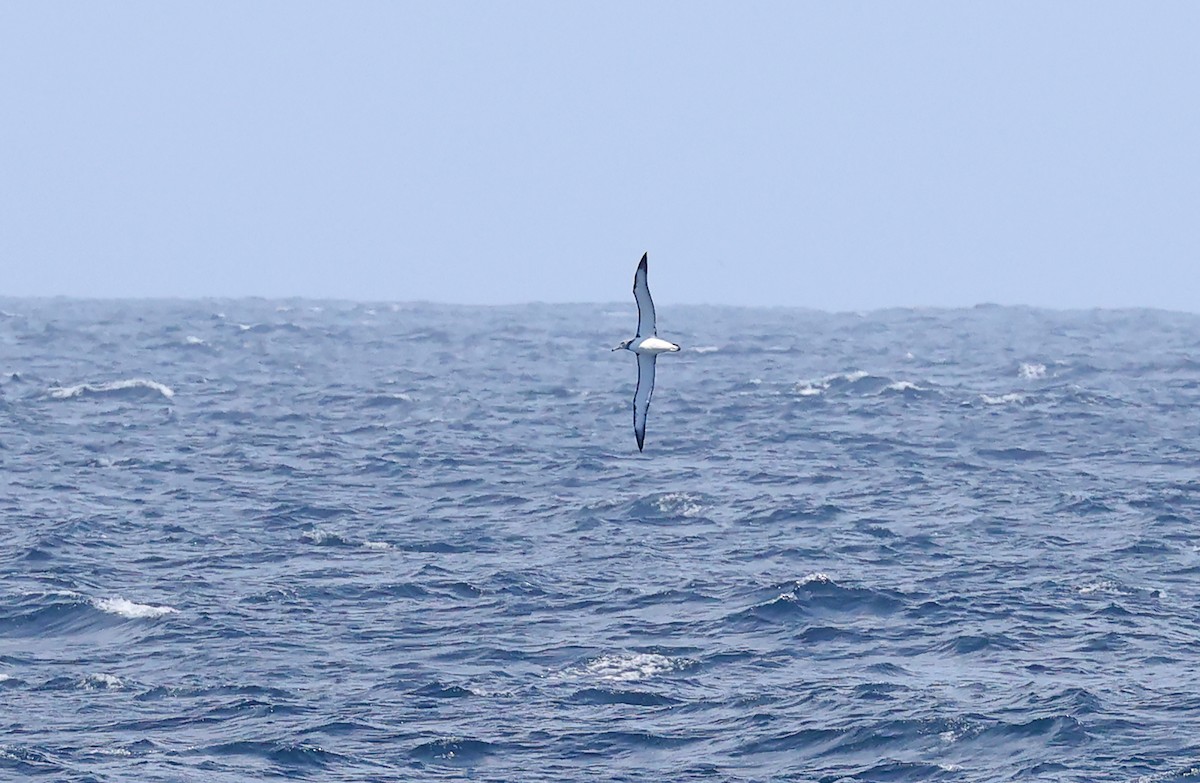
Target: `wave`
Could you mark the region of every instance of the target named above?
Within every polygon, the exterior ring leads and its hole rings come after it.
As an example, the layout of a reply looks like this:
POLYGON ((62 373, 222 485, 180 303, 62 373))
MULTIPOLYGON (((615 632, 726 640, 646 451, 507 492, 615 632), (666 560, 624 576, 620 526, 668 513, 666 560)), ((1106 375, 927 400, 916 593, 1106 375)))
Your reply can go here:
POLYGON ((1010 393, 997 396, 993 396, 986 394, 981 394, 980 398, 985 405, 997 405, 1020 404, 1025 402, 1030 399, 1029 395, 1018 393, 1010 393))
POLYGON ((650 679, 665 674, 689 668, 695 664, 693 660, 656 653, 621 653, 603 655, 587 660, 563 673, 586 679, 595 679, 612 682, 630 682, 650 679))
POLYGON ((930 390, 913 382, 905 380, 899 380, 888 384, 878 393, 883 394, 897 394, 910 397, 915 397, 930 390))
POLYGON ((376 394, 366 399, 363 403, 364 407, 372 408, 383 407, 390 407, 411 404, 414 400, 411 395, 404 393, 395 393, 391 394, 376 394))
POLYGON ((64 387, 52 387, 45 393, 52 399, 71 399, 92 396, 101 396, 117 398, 135 399, 159 396, 168 399, 174 398, 175 392, 165 385, 152 380, 138 378, 95 384, 87 383, 64 387))
MULTIPOLYGON (((737 612, 733 617, 771 623, 795 619, 802 620, 831 615, 867 615, 886 616, 899 610, 904 603, 902 594, 891 590, 876 590, 871 588, 842 586, 823 573, 813 573, 789 584, 779 585, 772 590, 777 596, 737 612)), ((814 629, 813 633, 819 635, 825 632, 814 629)))
POLYGON ((161 617, 169 614, 178 613, 177 609, 166 605, 156 606, 135 603, 120 597, 109 598, 94 600, 93 605, 101 611, 130 619, 148 619, 161 617))
POLYGON ((417 759, 428 762, 449 762, 459 764, 470 764, 478 762, 495 752, 498 748, 494 744, 479 740, 451 737, 426 742, 412 749, 409 754, 417 759))
POLYGON ((629 503, 625 517, 646 522, 676 522, 693 519, 703 519, 711 503, 711 499, 704 495, 688 492, 666 492, 647 495, 629 503))
POLYGON ((116 690, 124 687, 124 682, 118 677, 114 675, 106 673, 87 674, 79 683, 80 687, 85 690, 116 690))
POLYGON ((874 375, 865 371, 852 372, 831 374, 818 378, 800 381, 794 385, 793 392, 800 396, 815 396, 834 393, 856 394, 863 396, 870 396, 886 394, 899 394, 907 396, 914 396, 931 390, 910 380, 898 380, 885 376, 874 375))
POLYGON ((223 742, 190 751, 199 754, 225 756, 245 756, 265 759, 285 770, 297 772, 330 767, 331 763, 345 761, 347 757, 312 744, 281 741, 246 741, 223 742))

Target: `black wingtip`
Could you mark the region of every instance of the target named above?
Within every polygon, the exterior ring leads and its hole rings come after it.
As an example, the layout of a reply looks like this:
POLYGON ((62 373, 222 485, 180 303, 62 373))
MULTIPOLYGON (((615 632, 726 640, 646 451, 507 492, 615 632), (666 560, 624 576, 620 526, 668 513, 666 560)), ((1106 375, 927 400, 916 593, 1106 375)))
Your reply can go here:
POLYGON ((639 265, 640 268, 645 268, 647 265, 648 256, 648 252, 643 254, 640 260, 639 265))

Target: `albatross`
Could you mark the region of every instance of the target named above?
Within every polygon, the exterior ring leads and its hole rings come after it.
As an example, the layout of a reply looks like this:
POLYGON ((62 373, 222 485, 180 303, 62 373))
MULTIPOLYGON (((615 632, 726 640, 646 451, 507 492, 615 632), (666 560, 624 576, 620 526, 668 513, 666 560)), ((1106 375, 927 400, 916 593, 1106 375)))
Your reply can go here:
POLYGON ((648 410, 655 379, 655 362, 658 354, 680 351, 680 346, 657 337, 655 309, 647 283, 647 254, 643 254, 634 276, 633 292, 638 308, 638 326, 636 336, 613 347, 613 351, 624 349, 634 352, 637 356, 638 368, 638 379, 633 400, 634 430, 639 452, 643 451, 648 410))

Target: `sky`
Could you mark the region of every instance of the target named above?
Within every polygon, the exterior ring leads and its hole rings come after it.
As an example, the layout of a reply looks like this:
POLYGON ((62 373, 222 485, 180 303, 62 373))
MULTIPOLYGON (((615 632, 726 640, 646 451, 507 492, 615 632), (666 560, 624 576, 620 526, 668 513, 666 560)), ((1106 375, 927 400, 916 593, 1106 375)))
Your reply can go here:
POLYGON ((0 295, 118 297, 267 296, 485 304, 625 301, 637 261, 648 250, 652 288, 661 303, 793 306, 837 310, 1000 303, 1070 308, 1146 306, 1200 312, 1200 2, 1058 2, 476 2, 0 2, 0 295))

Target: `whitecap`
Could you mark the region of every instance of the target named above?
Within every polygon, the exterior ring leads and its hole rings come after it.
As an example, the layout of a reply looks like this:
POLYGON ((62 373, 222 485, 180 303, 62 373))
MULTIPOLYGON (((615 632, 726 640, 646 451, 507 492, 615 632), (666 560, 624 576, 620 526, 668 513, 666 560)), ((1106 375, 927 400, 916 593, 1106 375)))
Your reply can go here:
POLYGON ((55 597, 76 598, 81 597, 82 593, 66 589, 51 589, 49 590, 21 590, 21 595, 29 597, 55 597))
POLYGON ((100 384, 90 384, 86 383, 65 387, 54 387, 47 390, 47 395, 53 399, 68 399, 90 395, 142 390, 155 392, 168 399, 172 398, 175 393, 171 388, 152 380, 144 379, 128 379, 100 384))
POLYGON ((129 749, 120 747, 101 747, 90 750, 89 752, 94 755, 105 756, 128 757, 132 756, 132 753, 129 749))
POLYGON ((666 493, 657 498, 656 505, 660 513, 671 516, 681 516, 687 518, 699 517, 703 514, 704 508, 701 502, 702 498, 685 492, 680 493, 666 493))
POLYGON ((854 384, 870 376, 866 371, 857 370, 849 373, 837 373, 826 375, 818 379, 809 379, 798 382, 794 387, 794 391, 801 396, 816 396, 829 389, 831 385, 838 382, 850 384, 854 384))
POLYGON ((1030 380, 1034 380, 1044 378, 1046 374, 1046 365, 1038 363, 1022 363, 1019 367, 1018 372, 1018 376, 1023 379, 1030 380))
POLYGON ((925 391, 924 387, 920 387, 914 383, 902 380, 888 384, 885 388, 886 391, 898 392, 919 391, 925 391))
POLYGON ((646 679, 679 669, 687 662, 656 653, 635 653, 630 654, 604 655, 589 661, 580 669, 579 673, 602 680, 627 682, 646 679))
POLYGON ((123 681, 114 675, 106 673, 88 674, 79 683, 82 688, 86 690, 112 690, 121 688, 123 685, 123 681))
POLYGON ((985 394, 980 395, 984 404, 989 405, 1001 405, 1019 403, 1025 402, 1029 396, 1018 393, 1009 393, 998 396, 993 396, 985 394))
POLYGON ((796 586, 803 586, 811 583, 826 584, 833 584, 832 578, 823 572, 813 572, 796 581, 796 586))
POLYGON ((202 338, 192 335, 186 336, 185 343, 188 345, 204 345, 207 343, 202 338))
POLYGON ((703 354, 715 352, 719 351, 721 349, 717 346, 698 346, 691 349, 693 351, 697 353, 703 354))
POLYGON ((1119 588, 1114 582, 1107 580, 1100 580, 1079 586, 1076 590, 1082 595, 1088 595, 1098 593, 1109 593, 1117 595, 1127 595, 1127 593, 1119 588))
POLYGON ((135 603, 118 596, 118 597, 94 600, 93 605, 99 610, 131 619, 157 618, 168 614, 177 613, 177 609, 166 605, 156 606, 135 603))
POLYGON ((370 549, 381 550, 390 549, 391 545, 387 542, 383 541, 376 541, 366 540, 362 542, 362 547, 370 549))

